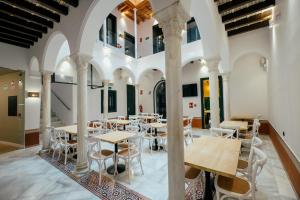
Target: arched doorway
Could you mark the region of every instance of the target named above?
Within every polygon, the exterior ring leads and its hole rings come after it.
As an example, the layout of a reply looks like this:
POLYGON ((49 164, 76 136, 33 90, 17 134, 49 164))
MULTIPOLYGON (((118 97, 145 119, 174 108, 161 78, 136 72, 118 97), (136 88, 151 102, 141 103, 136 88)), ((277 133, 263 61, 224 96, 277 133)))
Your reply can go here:
POLYGON ((162 117, 165 118, 166 118, 166 85, 165 80, 161 80, 155 85, 154 90, 153 96, 154 100, 154 112, 159 114, 164 116, 162 117))

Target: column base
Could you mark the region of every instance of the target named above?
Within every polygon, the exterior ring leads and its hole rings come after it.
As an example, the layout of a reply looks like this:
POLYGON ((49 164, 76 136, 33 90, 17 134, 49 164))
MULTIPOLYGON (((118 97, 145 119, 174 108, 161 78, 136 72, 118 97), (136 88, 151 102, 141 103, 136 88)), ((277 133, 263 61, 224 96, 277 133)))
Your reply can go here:
POLYGON ((47 153, 50 151, 50 148, 42 148, 38 153, 39 155, 47 153))
POLYGON ((75 175, 78 176, 83 176, 85 175, 89 172, 88 163, 86 162, 82 163, 80 163, 76 164, 76 168, 75 171, 71 172, 75 175))

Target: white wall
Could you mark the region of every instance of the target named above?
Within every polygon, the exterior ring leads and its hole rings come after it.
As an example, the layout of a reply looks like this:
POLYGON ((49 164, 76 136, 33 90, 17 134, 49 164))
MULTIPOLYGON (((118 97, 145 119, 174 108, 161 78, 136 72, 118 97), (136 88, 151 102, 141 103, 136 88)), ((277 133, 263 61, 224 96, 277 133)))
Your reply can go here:
POLYGON ((152 113, 154 112, 154 108, 153 95, 155 85, 163 78, 163 73, 160 71, 147 70, 141 77, 140 80, 139 85, 139 89, 140 91, 143 90, 143 94, 139 93, 139 105, 142 105, 143 107, 143 112, 148 113, 152 113))
POLYGON ((268 119, 268 99, 267 78, 268 74, 260 65, 260 60, 262 56, 259 54, 253 53, 249 53, 239 58, 235 63, 230 75, 229 83, 230 93, 230 107, 231 117, 240 117, 244 116, 248 117, 254 117, 258 114, 261 114, 263 119, 268 119))
POLYGON ((208 77, 208 72, 202 69, 200 62, 195 61, 197 62, 189 63, 183 67, 182 72, 182 73, 183 84, 191 84, 195 83, 197 84, 197 88, 198 96, 196 97, 184 97, 183 100, 183 115, 186 116, 201 117, 201 95, 200 78, 207 77, 208 77), (196 106, 192 108, 189 108, 189 103, 191 102, 196 106))
MULTIPOLYGON (((25 91, 34 92, 41 92, 41 81, 39 75, 32 76, 28 74, 30 74, 28 65, 30 64, 29 57, 29 50, 22 48, 3 43, 0 43, 0 67, 25 71, 25 91)), ((40 101, 41 97, 37 98, 25 98, 25 130, 34 129, 39 128, 40 124, 40 101)))
POLYGON ((280 19, 275 23, 279 24, 270 30, 271 43, 272 63, 269 72, 269 109, 270 121, 273 126, 298 157, 298 161, 300 157, 300 147, 299 143, 300 139, 299 127, 300 113, 300 78, 299 80, 300 69, 299 65, 300 61, 300 53, 299 49, 300 43, 300 26, 299 21, 300 15, 299 11, 300 5, 300 0, 280 0, 282 1, 277 1, 278 9, 280 13, 280 19), (285 132, 285 136, 282 135, 283 131, 285 132))

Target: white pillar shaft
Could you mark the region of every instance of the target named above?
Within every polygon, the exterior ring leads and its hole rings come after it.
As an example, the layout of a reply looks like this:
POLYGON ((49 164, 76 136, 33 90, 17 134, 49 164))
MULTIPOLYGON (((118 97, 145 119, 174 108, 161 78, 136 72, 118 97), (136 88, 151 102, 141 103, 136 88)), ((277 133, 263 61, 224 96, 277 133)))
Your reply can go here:
POLYGON ((77 78, 78 82, 77 91, 77 125, 78 123, 77 132, 78 130, 77 139, 77 156, 76 173, 84 173, 88 170, 87 155, 87 145, 85 140, 85 136, 87 136, 87 74, 88 62, 89 58, 85 56, 81 55, 76 55, 75 60, 77 67, 77 78))
POLYGON ((43 142, 42 149, 48 149, 49 147, 49 134, 46 128, 51 126, 51 74, 49 73, 44 73, 43 76, 43 82, 42 101, 42 130, 43 136, 42 138, 43 142))
POLYGON ((212 62, 208 62, 209 74, 210 95, 210 105, 211 123, 211 127, 218 127, 220 123, 220 117, 219 98, 219 90, 218 71, 218 61, 210 61, 212 62))
POLYGON ((226 120, 230 120, 231 116, 230 118, 230 102, 229 85, 229 79, 228 75, 223 75, 223 93, 224 109, 224 119, 226 120))
POLYGON ((135 114, 138 115, 139 113, 139 86, 137 83, 135 86, 135 102, 136 110, 135 114))
POLYGON ((105 47, 107 44, 107 22, 105 18, 103 25, 103 41, 105 47))
POLYGON ((137 36, 138 38, 137 31, 137 10, 138 9, 134 8, 134 30, 135 44, 135 57, 137 60, 138 56, 138 49, 137 51, 138 47, 137 43, 138 39, 137 36))
POLYGON ((109 82, 110 81, 106 80, 104 82, 104 91, 103 95, 104 93, 103 102, 103 109, 104 119, 107 120, 108 118, 108 90, 109 82))
POLYGON ((167 109, 167 115, 168 121, 167 126, 168 136, 168 169, 169 199, 176 200, 181 200, 185 198, 184 171, 184 147, 183 124, 183 116, 182 112, 183 108, 182 103, 182 83, 181 52, 181 45, 182 39, 181 35, 182 31, 185 27, 185 24, 188 18, 180 4, 173 4, 173 5, 157 13, 155 17, 159 22, 159 24, 162 28, 164 34, 165 52, 166 74, 166 87, 167 109))

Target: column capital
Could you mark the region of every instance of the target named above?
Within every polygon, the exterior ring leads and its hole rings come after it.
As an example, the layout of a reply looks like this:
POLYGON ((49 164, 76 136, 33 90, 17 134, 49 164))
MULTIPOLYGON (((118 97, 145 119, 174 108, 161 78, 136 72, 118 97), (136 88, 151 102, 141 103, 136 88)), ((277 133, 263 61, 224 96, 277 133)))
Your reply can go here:
POLYGON ((175 2, 175 3, 164 9, 157 11, 159 12, 154 13, 154 17, 158 20, 159 24, 159 25, 163 30, 165 39, 167 39, 173 36, 176 37, 180 37, 181 39, 182 30, 185 28, 186 22, 190 17, 189 16, 185 11, 183 7, 180 3, 181 2, 175 2))
POLYGON ((87 68, 89 63, 92 59, 92 56, 90 56, 85 54, 75 53, 69 56, 71 57, 69 58, 73 59, 77 66, 77 69, 85 69, 87 68))
POLYGON ((223 82, 224 81, 229 81, 230 73, 231 72, 224 72, 226 73, 222 73, 223 82))
POLYGON ((54 72, 48 71, 42 71, 42 75, 45 76, 51 76, 53 73, 54 72))
POLYGON ((212 59, 207 59, 206 61, 206 65, 208 68, 209 73, 212 72, 219 72, 219 71, 218 67, 220 62, 220 58, 210 58, 212 59))
POLYGON ((108 86, 110 82, 110 80, 104 80, 102 81, 104 86, 108 86))

